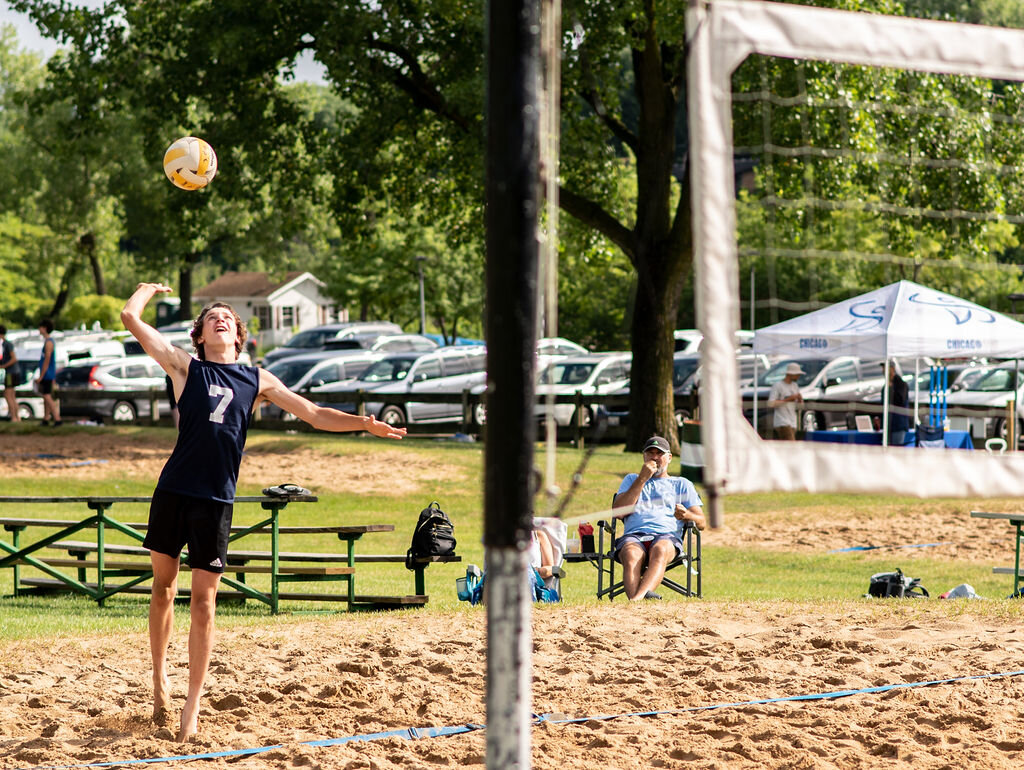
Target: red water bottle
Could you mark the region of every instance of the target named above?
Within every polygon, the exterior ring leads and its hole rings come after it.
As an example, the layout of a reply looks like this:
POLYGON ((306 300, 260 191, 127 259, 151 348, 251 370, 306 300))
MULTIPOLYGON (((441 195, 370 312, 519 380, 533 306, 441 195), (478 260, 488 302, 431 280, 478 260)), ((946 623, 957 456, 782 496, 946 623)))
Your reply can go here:
POLYGON ((579 522, 578 529, 582 553, 595 553, 594 533, 593 526, 587 522, 579 522))

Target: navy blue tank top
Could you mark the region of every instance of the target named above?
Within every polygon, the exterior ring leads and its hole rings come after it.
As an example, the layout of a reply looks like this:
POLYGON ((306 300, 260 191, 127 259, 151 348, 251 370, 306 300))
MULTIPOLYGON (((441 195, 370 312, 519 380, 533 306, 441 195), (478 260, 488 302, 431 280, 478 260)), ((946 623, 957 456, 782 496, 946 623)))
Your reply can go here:
POLYGON ((246 438, 248 423, 259 388, 259 368, 234 364, 222 364, 193 359, 190 364, 184 389, 178 402, 179 416, 179 431, 176 445, 159 478, 157 488, 189 496, 229 503, 233 502, 240 463, 246 438))

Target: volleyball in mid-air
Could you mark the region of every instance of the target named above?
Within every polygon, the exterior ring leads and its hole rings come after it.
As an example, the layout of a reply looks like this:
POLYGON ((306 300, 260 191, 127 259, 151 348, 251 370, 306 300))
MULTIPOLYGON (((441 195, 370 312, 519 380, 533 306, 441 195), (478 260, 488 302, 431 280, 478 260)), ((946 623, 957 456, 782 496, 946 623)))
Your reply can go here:
POLYGON ((178 139, 169 146, 165 153, 163 163, 166 175, 175 186, 185 190, 195 190, 205 187, 214 177, 217 171, 217 156, 209 143, 197 137, 189 136, 178 139))

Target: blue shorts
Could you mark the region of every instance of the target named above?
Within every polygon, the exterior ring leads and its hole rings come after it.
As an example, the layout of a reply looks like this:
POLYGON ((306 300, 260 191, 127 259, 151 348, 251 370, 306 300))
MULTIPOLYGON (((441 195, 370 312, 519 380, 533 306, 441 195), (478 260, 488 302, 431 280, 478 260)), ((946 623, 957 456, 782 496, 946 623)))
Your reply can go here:
POLYGON ((674 534, 660 534, 637 532, 621 536, 616 540, 613 555, 616 561, 621 561, 620 554, 623 547, 630 543, 634 543, 642 547, 647 555, 651 549, 657 542, 664 540, 671 541, 675 549, 675 558, 680 557, 684 552, 683 542, 674 534))

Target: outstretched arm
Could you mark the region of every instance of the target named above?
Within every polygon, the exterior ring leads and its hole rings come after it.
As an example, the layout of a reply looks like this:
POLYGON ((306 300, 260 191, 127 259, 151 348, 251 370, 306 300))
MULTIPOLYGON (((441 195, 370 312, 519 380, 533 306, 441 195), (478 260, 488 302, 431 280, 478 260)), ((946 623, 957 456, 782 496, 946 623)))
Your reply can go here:
POLYGON ((148 355, 158 362, 167 374, 171 376, 175 386, 175 393, 181 393, 191 357, 184 351, 171 345, 163 335, 141 319, 142 312, 152 297, 159 293, 167 293, 173 291, 169 286, 157 283, 139 283, 136 290, 121 311, 121 319, 126 329, 134 335, 148 355))
POLYGON ((259 397, 276 405, 320 430, 339 432, 366 431, 378 437, 400 439, 406 435, 406 428, 396 428, 369 415, 362 417, 330 408, 321 407, 288 389, 279 378, 264 369, 259 370, 259 397))

